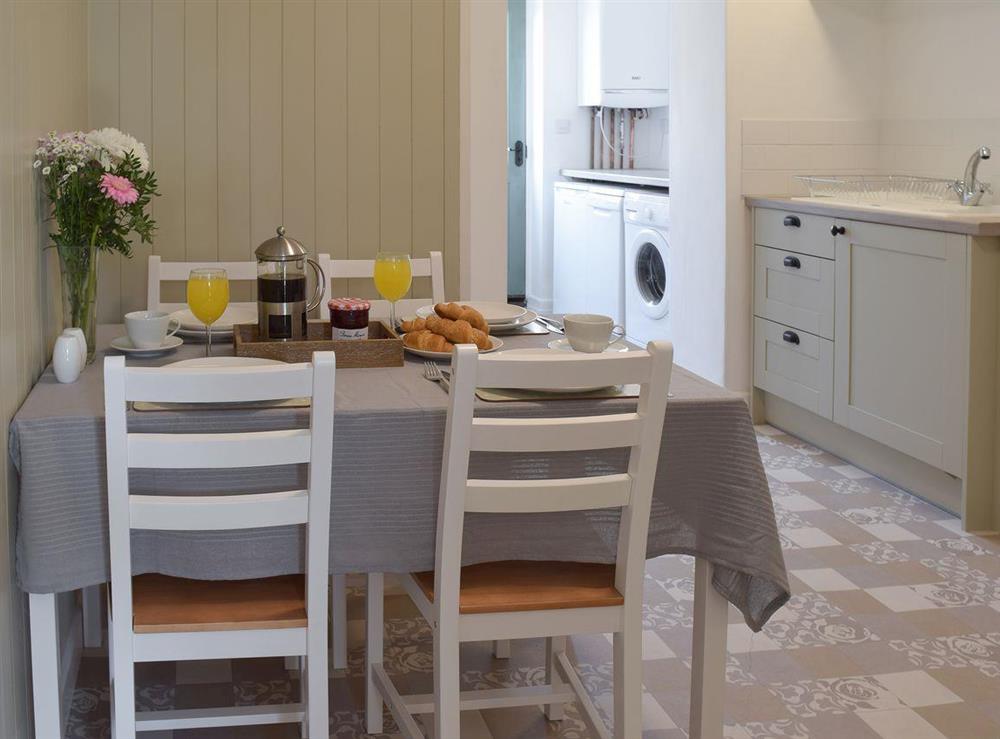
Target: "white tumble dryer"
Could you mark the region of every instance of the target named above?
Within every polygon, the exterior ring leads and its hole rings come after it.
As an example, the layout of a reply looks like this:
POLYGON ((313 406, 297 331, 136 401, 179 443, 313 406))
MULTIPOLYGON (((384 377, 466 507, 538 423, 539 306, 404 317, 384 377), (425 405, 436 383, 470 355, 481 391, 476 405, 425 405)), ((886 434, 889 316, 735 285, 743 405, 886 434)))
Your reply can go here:
POLYGON ((672 339, 670 324, 670 272, 669 195, 665 193, 654 193, 630 191, 624 195, 625 293, 625 327, 627 336, 634 342, 643 345, 652 339, 672 339))

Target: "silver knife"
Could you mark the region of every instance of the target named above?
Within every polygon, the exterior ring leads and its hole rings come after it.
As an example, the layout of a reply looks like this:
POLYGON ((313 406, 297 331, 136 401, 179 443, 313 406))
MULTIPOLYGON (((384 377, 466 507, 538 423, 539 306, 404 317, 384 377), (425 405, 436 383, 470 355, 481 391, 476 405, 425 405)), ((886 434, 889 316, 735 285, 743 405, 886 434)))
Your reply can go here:
POLYGON ((557 322, 544 316, 539 315, 535 320, 550 330, 562 334, 564 333, 563 325, 557 322))

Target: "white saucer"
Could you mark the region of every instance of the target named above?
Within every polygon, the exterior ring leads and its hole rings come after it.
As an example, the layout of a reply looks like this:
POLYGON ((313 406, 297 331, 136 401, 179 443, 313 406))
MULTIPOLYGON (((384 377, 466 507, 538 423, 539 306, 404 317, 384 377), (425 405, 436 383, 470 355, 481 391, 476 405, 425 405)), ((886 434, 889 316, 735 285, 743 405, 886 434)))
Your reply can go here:
MULTIPOLYGON (((452 356, 451 352, 438 352, 412 348, 404 344, 404 350, 417 356, 437 360, 450 360, 452 356)), ((495 336, 490 336, 492 344, 491 348, 484 350, 480 350, 479 355, 496 351, 503 346, 503 341, 495 336)))
POLYGON ((163 344, 159 347, 153 348, 138 348, 134 346, 128 336, 127 335, 118 337, 110 342, 110 346, 118 351, 129 355, 140 356, 152 356, 175 350, 184 343, 181 337, 174 335, 166 337, 163 344))
MULTIPOLYGON (((570 344, 568 338, 559 338, 548 343, 548 348, 556 350, 571 352, 575 351, 570 344)), ((623 340, 619 340, 610 344, 602 353, 615 353, 628 352, 630 349, 629 345, 623 340)))
POLYGON ((527 309, 524 314, 517 318, 507 323, 502 323, 490 324, 490 329, 491 333, 515 330, 536 320, 539 315, 533 311, 527 309))

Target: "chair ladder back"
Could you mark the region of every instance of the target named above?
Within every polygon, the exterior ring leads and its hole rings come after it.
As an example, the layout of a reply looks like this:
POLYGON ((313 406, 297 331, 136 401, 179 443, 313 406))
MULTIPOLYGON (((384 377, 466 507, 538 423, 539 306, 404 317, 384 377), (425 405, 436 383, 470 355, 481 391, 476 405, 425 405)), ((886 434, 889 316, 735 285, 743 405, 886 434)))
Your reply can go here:
MULTIPOLYGON (((333 352, 318 352, 313 355, 313 382, 310 413, 311 450, 308 477, 309 496, 306 529, 306 595, 307 617, 311 623, 326 623, 329 603, 329 558, 334 416, 335 380, 335 357, 333 352)), ((309 630, 310 653, 326 652, 325 629, 309 630)))
POLYGON ((210 403, 267 401, 311 396, 314 371, 308 363, 289 365, 265 365, 244 367, 237 373, 226 367, 180 367, 167 370, 160 368, 135 367, 128 369, 127 400, 174 403, 210 403))
POLYGON ((226 270, 228 278, 232 281, 255 281, 257 277, 257 265, 255 261, 237 262, 165 262, 159 255, 151 255, 148 259, 147 290, 147 310, 174 310, 185 305, 172 303, 164 304, 161 299, 161 283, 167 281, 187 281, 191 269, 204 268, 221 268, 226 270))
POLYGON ((641 592, 649 514, 672 367, 673 347, 667 342, 650 342, 645 352, 630 352, 631 358, 600 355, 596 358, 571 356, 526 361, 479 356, 474 346, 457 346, 452 357, 452 378, 438 514, 435 602, 436 609, 457 608, 461 560, 462 529, 465 513, 537 513, 619 507, 621 511, 615 581, 625 598, 641 592), (636 412, 620 414, 520 419, 473 417, 475 389, 488 381, 492 387, 508 387, 507 371, 527 388, 547 387, 553 377, 563 377, 566 387, 579 385, 576 366, 586 366, 587 378, 600 378, 608 384, 635 383, 641 386, 636 412), (533 452, 540 451, 575 451, 630 447, 629 469, 623 473, 587 477, 534 480, 488 480, 467 478, 471 451, 533 452))
POLYGON ((470 430, 474 414, 475 392, 477 386, 478 350, 474 345, 458 345, 452 355, 452 383, 445 432, 437 521, 435 564, 435 591, 434 606, 439 618, 439 628, 458 630, 458 609, 465 509, 465 494, 468 478, 470 451, 470 430))
MULTIPOLYGON (((105 358, 104 373, 105 405, 105 439, 108 494, 109 545, 111 579, 111 592, 114 596, 109 603, 109 630, 114 630, 113 640, 117 645, 131 644, 132 616, 131 529, 128 463, 126 377, 125 356, 114 356, 105 358)), ((131 649, 127 660, 131 663, 131 649)))
POLYGON ((480 387, 500 387, 514 389, 565 389, 630 384, 641 384, 649 380, 651 358, 646 352, 629 352, 615 355, 603 354, 571 354, 553 357, 551 353, 523 354, 506 354, 501 352, 481 357, 478 372, 480 387))
POLYGON ((175 373, 184 374, 192 385, 182 402, 214 402, 206 388, 226 387, 225 376, 230 377, 229 385, 246 386, 243 375, 259 376, 258 368, 211 370, 211 377, 164 368, 125 368, 124 357, 108 357, 105 361, 105 403, 111 537, 122 556, 112 555, 113 574, 117 562, 130 563, 128 529, 147 529, 185 531, 229 530, 303 524, 316 533, 313 541, 323 554, 328 548, 335 356, 332 351, 315 353, 312 364, 276 366, 258 391, 240 392, 242 401, 274 397, 273 387, 284 386, 278 397, 311 397, 310 427, 238 433, 141 433, 127 431, 126 402, 138 398, 155 401, 178 399, 175 373), (128 469, 223 469, 298 464, 309 463, 309 489, 252 494, 212 495, 129 495, 128 469))
POLYGON ((643 385, 636 412, 646 420, 639 442, 630 449, 628 472, 633 481, 632 496, 628 505, 622 508, 617 546, 615 581, 616 587, 625 598, 627 619, 637 620, 641 614, 648 531, 654 482, 660 456, 665 415, 673 366, 673 345, 665 341, 653 341, 646 346, 651 359, 649 382, 643 385))
MULTIPOLYGON (((375 259, 334 259, 328 254, 318 254, 318 261, 326 277, 327 283, 327 294, 332 297, 332 280, 349 279, 373 279, 375 259)), ((431 251, 428 257, 411 259, 411 272, 413 277, 430 277, 432 290, 431 300, 435 303, 445 302, 444 267, 442 251, 431 251)), ((427 299, 410 298, 397 301, 397 316, 402 315, 426 304, 427 299)), ((372 300, 372 317, 388 317, 388 300, 372 300)), ((320 308, 321 319, 328 320, 330 315, 326 301, 322 301, 320 308)))

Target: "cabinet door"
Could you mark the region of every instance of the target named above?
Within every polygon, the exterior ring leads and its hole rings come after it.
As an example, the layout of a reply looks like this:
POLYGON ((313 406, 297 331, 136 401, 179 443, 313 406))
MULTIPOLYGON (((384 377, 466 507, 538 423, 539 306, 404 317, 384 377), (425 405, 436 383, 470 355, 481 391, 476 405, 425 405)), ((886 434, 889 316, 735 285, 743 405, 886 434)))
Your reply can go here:
POLYGON ((587 211, 587 191, 556 187, 554 194, 553 243, 553 310, 558 313, 586 312, 588 246, 589 242, 582 227, 587 211))
POLYGON ((846 232, 836 237, 836 319, 834 421, 949 473, 961 474, 963 454, 963 426, 967 359, 966 284, 967 238, 939 232, 841 220, 846 232))
POLYGON ((586 312, 610 316, 616 324, 624 324, 623 236, 622 197, 593 193, 588 197, 584 219, 588 249, 588 259, 586 263, 585 302, 586 312))

